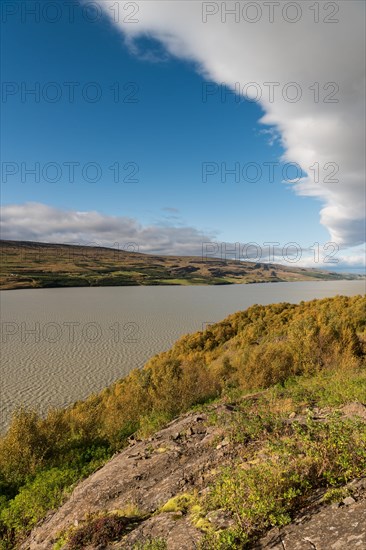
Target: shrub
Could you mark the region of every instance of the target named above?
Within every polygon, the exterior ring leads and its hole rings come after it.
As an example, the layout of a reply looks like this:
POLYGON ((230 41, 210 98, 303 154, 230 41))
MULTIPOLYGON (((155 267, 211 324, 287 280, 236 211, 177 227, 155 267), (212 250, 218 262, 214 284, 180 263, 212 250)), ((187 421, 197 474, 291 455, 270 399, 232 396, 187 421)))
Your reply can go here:
POLYGON ((0 518, 0 522, 9 530, 19 533, 25 532, 35 525, 45 514, 49 510, 53 509, 59 505, 65 493, 65 489, 70 487, 78 478, 77 474, 72 469, 54 469, 40 472, 34 480, 24 485, 14 499, 10 501, 9 505, 2 510, 0 518))
POLYGON ((107 515, 89 521, 71 534, 67 543, 67 550, 81 550, 89 545, 95 546, 100 545, 104 546, 111 542, 118 540, 127 532, 127 528, 131 523, 131 519, 117 515, 107 515))

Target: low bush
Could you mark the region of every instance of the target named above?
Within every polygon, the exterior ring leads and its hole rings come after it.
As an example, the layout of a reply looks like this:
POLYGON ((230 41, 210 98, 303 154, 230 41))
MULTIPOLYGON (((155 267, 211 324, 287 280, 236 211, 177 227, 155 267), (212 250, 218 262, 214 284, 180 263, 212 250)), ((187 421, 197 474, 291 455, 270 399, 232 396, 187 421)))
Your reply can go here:
POLYGON ((81 550, 90 545, 97 546, 101 545, 103 547, 112 542, 120 539, 127 531, 128 527, 131 523, 131 519, 117 515, 107 515, 105 516, 96 518, 93 520, 88 521, 82 526, 73 532, 68 539, 66 546, 67 550, 81 550))

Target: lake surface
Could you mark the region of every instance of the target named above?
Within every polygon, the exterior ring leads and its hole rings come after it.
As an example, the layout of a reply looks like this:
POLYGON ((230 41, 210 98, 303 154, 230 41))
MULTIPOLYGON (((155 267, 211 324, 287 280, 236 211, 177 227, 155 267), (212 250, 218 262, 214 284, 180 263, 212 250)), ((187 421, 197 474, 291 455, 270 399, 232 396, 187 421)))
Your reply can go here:
POLYGON ((2 340, 0 428, 7 424, 12 410, 21 404, 36 406, 43 412, 50 406, 64 406, 98 391, 125 375, 133 368, 142 367, 148 358, 167 349, 183 334, 204 329, 208 324, 222 320, 226 316, 256 303, 266 304, 284 301, 295 303, 305 300, 334 296, 338 294, 348 295, 365 294, 366 281, 304 282, 218 286, 124 287, 42 289, 2 291, 0 295, 2 340))

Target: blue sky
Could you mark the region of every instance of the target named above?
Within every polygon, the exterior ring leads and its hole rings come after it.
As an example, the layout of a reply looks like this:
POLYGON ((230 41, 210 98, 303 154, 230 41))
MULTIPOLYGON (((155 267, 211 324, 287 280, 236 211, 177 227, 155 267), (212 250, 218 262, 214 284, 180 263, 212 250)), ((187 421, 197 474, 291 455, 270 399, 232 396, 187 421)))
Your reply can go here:
MULTIPOLYGON (((282 179, 281 168, 284 149, 279 138, 272 141, 269 127, 258 122, 265 112, 259 104, 241 98, 240 102, 230 94, 222 102, 219 92, 202 101, 204 86, 212 82, 197 71, 196 62, 170 55, 165 47, 150 34, 134 42, 139 52, 131 51, 120 32, 105 16, 93 24, 83 17, 80 4, 75 0, 75 21, 71 24, 66 14, 55 24, 43 19, 36 23, 31 16, 23 23, 20 17, 9 17, 3 27, 3 40, 7 45, 3 58, 3 81, 10 84, 3 91, 2 104, 3 126, 2 161, 8 171, 11 162, 17 166, 17 174, 2 175, 2 202, 4 206, 37 203, 62 211, 97 212, 103 217, 118 217, 131 219, 141 227, 191 227, 218 242, 257 242, 278 241, 281 245, 293 240, 305 248, 317 241, 322 244, 330 241, 329 230, 320 223, 318 198, 296 194, 282 179), (227 169, 255 162, 264 172, 259 181, 237 181, 228 174, 226 182, 220 181, 220 172, 202 181, 203 163, 226 164, 227 169), (36 182, 31 174, 22 175, 23 167, 31 168, 38 162, 41 170, 49 163, 55 163, 63 170, 58 182, 49 181, 55 173, 51 166, 48 177, 36 182), (97 182, 85 181, 81 169, 89 163, 97 163, 102 174, 97 182), (111 165, 120 165, 122 179, 134 170, 138 182, 114 181, 111 165), (28 89, 40 86, 39 103, 31 93, 22 97, 22 87, 28 89), (274 181, 269 181, 267 162, 276 162, 274 181), (76 162, 74 182, 69 181, 69 168, 65 163, 76 162), (76 83, 74 102, 70 101, 68 82, 76 83), (91 101, 96 88, 103 94, 97 102, 91 101), (62 94, 58 101, 50 102, 56 89, 62 94), (116 82, 121 90, 116 102, 116 82)), ((22 237, 35 238, 31 226, 26 233, 23 223, 22 237)), ((157 245, 150 241, 149 250, 164 251, 157 245)), ((175 252, 170 241, 167 253, 175 252)), ((116 233, 114 241, 119 242, 122 237, 116 233)), ((91 179, 96 173, 90 168, 91 179)), ((38 232, 36 240, 43 240, 38 232)), ((50 239, 46 231, 44 240, 50 239)))

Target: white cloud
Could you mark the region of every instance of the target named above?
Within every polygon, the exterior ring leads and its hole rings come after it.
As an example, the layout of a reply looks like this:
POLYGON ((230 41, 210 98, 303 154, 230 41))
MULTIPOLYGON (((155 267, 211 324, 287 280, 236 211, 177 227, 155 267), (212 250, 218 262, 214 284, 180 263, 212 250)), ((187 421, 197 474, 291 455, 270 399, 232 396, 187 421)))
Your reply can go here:
POLYGON ((296 263, 292 264, 288 261, 284 261, 283 254, 275 255, 273 263, 277 263, 299 267, 318 269, 329 271, 349 272, 351 273, 355 272, 365 274, 366 264, 366 251, 364 246, 362 247, 356 247, 347 251, 331 247, 326 249, 322 247, 310 249, 303 249, 301 252, 301 258, 296 263))
MULTIPOLYGON (((138 6, 138 11, 132 18, 139 21, 130 24, 131 2, 119 0, 119 13, 117 17, 116 0, 99 0, 102 7, 124 34, 130 47, 138 37, 147 36, 159 40, 171 55, 192 61, 205 78, 234 89, 239 82, 241 87, 250 82, 258 83, 263 93, 261 104, 265 111, 262 123, 274 126, 281 136, 287 161, 298 163, 309 176, 292 186, 298 194, 316 197, 321 201, 320 221, 329 231, 331 240, 342 246, 355 246, 365 242, 365 125, 364 106, 365 78, 364 74, 365 4, 356 0, 325 3, 319 2, 266 2, 215 2, 150 0, 131 3, 138 6), (296 104, 285 100, 282 95, 288 82, 296 82, 303 94, 296 104), (236 6, 241 10, 237 23, 231 14, 222 22, 223 8, 232 9, 236 6), (217 13, 207 17, 207 23, 202 22, 203 3, 217 13), (255 6, 243 12, 249 4, 256 5, 262 15, 257 23, 247 22, 255 17, 255 6), (325 182, 335 167, 326 163, 336 163, 340 171, 332 177, 339 182, 325 182), (270 100, 267 82, 279 82, 274 89, 274 102, 270 100), (302 14, 298 22, 292 24, 284 19, 295 19, 297 8, 302 14), (310 86, 319 82, 319 102, 315 102, 316 87, 310 90, 310 86), (273 4, 274 22, 269 22, 269 4, 273 4), (318 183, 313 168, 316 162, 320 166, 318 183), (317 5, 319 9, 319 23, 314 22, 317 5), (338 99, 337 103, 323 102, 327 95, 329 99, 338 99), (339 19, 336 23, 324 22, 339 19), (336 83, 323 89, 330 82, 336 83)), ((290 87, 287 92, 294 93, 295 87, 290 87)))
POLYGON ((212 241, 213 235, 206 234, 193 227, 172 226, 164 223, 146 226, 131 218, 103 215, 95 211, 83 212, 59 209, 40 203, 30 203, 9 205, 2 208, 1 221, 1 238, 9 240, 24 240, 40 242, 61 243, 103 246, 125 249, 131 243, 131 250, 147 253, 173 255, 202 255, 202 242, 212 241))

